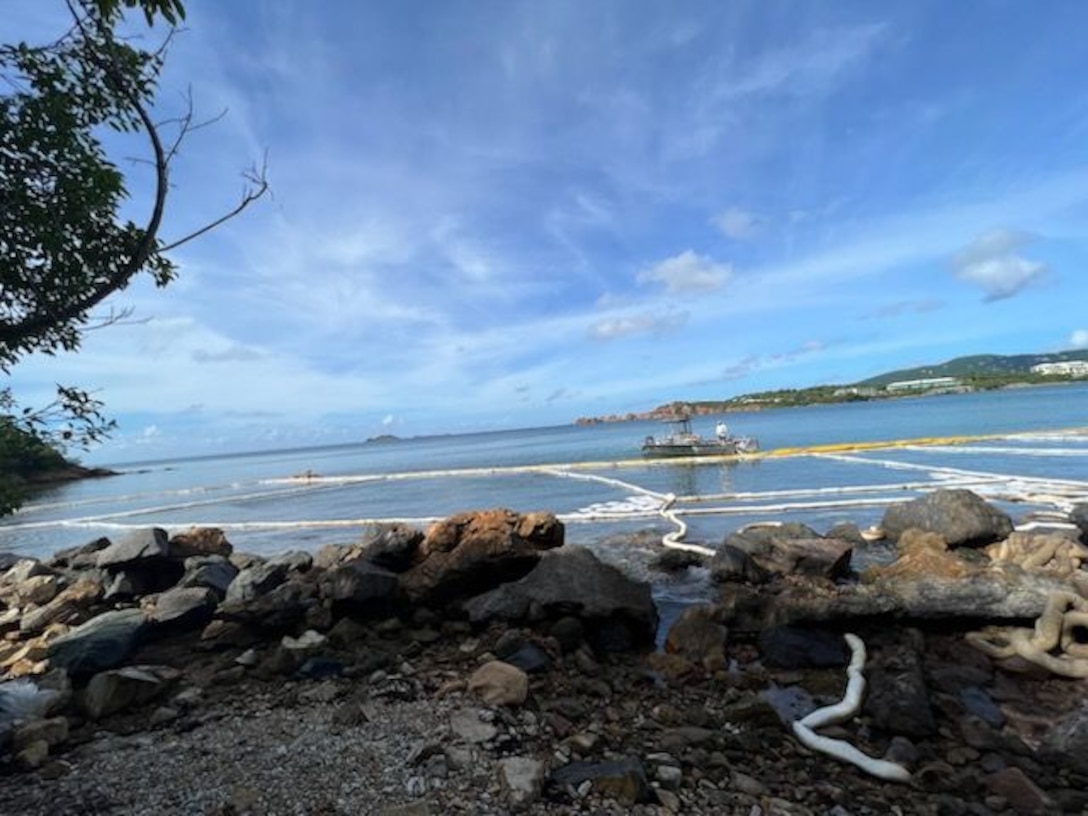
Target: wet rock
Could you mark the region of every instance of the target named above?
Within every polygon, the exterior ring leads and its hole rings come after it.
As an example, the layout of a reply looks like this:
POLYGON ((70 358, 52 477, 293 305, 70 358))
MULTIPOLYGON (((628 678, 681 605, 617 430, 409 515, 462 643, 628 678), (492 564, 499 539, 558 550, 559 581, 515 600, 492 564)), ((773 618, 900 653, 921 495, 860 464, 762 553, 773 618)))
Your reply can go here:
POLYGON ((784 625, 769 627, 760 633, 758 643, 765 664, 771 667, 787 669, 822 668, 846 665, 850 657, 849 649, 841 633, 820 628, 784 625))
POLYGON ((950 547, 963 546, 980 546, 1003 539, 1013 532, 1013 523, 1008 515, 989 504, 975 493, 964 489, 939 489, 911 501, 892 505, 886 510, 880 525, 889 538, 896 540, 909 528, 939 534, 950 547))
POLYGON ((761 584, 767 582, 771 577, 768 571, 756 563, 752 556, 747 552, 739 547, 732 544, 727 540, 716 552, 710 562, 711 579, 717 583, 738 583, 761 584))
POLYGON ((666 652, 702 662, 706 668, 720 668, 725 666, 725 646, 728 633, 728 628, 716 619, 714 606, 700 605, 686 608, 675 623, 670 627, 665 639, 665 648, 666 652))
POLYGON ((649 584, 631 579, 614 566, 601 562, 588 548, 570 547, 544 554, 535 568, 525 577, 475 597, 463 604, 471 620, 477 622, 495 619, 532 622, 571 615, 577 616, 595 637, 600 638, 606 626, 617 621, 627 625, 636 645, 653 643, 658 619, 649 584))
POLYGON ((693 567, 700 567, 705 565, 707 558, 700 553, 685 549, 669 548, 659 555, 651 562, 650 567, 657 570, 668 573, 678 573, 693 567))

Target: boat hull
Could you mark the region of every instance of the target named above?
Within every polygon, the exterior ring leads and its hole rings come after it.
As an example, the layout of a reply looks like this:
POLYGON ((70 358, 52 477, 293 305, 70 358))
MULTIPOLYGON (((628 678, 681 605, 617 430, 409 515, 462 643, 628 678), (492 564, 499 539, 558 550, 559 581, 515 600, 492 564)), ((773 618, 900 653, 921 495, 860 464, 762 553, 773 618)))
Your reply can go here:
POLYGON ((649 458, 691 457, 707 456, 721 456, 736 455, 746 452, 753 452, 750 447, 746 450, 741 450, 736 442, 722 442, 674 443, 662 442, 647 442, 642 447, 642 456, 649 458))

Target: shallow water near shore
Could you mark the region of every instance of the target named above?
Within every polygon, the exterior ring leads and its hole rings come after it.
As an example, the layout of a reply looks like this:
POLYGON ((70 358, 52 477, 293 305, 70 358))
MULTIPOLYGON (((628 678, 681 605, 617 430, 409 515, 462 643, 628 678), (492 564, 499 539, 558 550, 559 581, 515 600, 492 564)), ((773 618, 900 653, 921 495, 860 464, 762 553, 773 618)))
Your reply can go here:
MULTIPOLYGON (((120 475, 57 486, 37 494, 20 512, 0 522, 0 550, 39 557, 104 536, 116 538, 137 527, 160 526, 172 532, 194 525, 221 527, 238 550, 267 554, 357 540, 382 522, 399 521, 419 525, 463 510, 502 506, 520 511, 551 510, 565 522, 568 542, 589 546, 603 558, 652 583, 664 616, 707 594, 706 569, 669 577, 649 568, 662 549, 661 537, 686 525, 683 541, 714 550, 730 532, 752 522, 799 521, 821 532, 838 522, 853 522, 863 529, 878 522, 889 503, 906 500, 934 487, 968 487, 1003 508, 1021 525, 1062 516, 1074 504, 1088 499, 1088 384, 1071 385, 730 414, 726 419, 735 432, 760 438, 765 457, 736 460, 643 461, 638 457, 641 439, 660 430, 658 423, 637 422, 428 437, 336 447, 259 452, 167 461, 115 464, 120 475), (898 444, 870 449, 874 441, 898 444), (955 444, 932 444, 953 437, 955 444)), ((886 558, 887 550, 878 544, 856 553, 857 563, 886 558)), ((698 417, 694 429, 709 436, 716 418, 698 417)))

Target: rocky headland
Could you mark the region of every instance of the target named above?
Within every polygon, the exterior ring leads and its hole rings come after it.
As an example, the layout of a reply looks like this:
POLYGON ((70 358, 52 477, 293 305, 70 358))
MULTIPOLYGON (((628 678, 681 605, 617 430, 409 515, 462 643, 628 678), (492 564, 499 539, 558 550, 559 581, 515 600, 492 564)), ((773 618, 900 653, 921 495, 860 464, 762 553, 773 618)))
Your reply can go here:
POLYGON ((153 527, 114 541, 102 538, 42 560, 0 555, 0 814, 544 814, 962 814, 1088 813, 1088 570, 1088 508, 1078 507, 1054 529, 1018 533, 1007 515, 966 490, 940 490, 888 509, 881 525, 895 558, 857 572, 855 553, 874 545, 851 524, 820 533, 800 524, 751 525, 729 535, 712 558, 663 548, 660 569, 709 568, 716 597, 682 612, 657 650, 659 618, 649 587, 583 548, 564 545, 564 527, 550 513, 485 510, 458 514, 421 531, 394 525, 363 541, 266 558, 235 551, 221 530, 201 528, 174 534, 153 527))

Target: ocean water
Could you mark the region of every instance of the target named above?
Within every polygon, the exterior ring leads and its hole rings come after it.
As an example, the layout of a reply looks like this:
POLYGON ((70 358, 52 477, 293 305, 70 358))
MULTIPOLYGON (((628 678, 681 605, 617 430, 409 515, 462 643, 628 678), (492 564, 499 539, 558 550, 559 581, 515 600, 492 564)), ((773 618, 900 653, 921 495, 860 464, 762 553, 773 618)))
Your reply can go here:
MULTIPOLYGON (((1088 496, 1088 383, 968 394, 733 413, 726 418, 733 432, 758 437, 766 457, 742 460, 643 461, 638 454, 642 438, 661 430, 659 423, 637 422, 426 437, 363 444, 112 465, 120 475, 53 487, 38 493, 16 514, 0 521, 0 550, 44 558, 57 550, 152 525, 175 531, 194 525, 222 527, 236 549, 267 554, 358 540, 381 522, 400 521, 420 525, 462 510, 502 506, 521 511, 551 510, 565 521, 568 542, 586 545, 634 575, 652 580, 660 599, 682 601, 705 593, 705 575, 696 570, 679 577, 664 577, 647 566, 662 550, 661 537, 686 525, 683 541, 713 550, 731 532, 751 522, 801 521, 820 531, 845 520, 863 528, 878 522, 886 506, 939 486, 966 486, 1000 505, 1022 524, 1059 515, 1088 496), (970 437, 955 444, 864 447, 866 443, 943 438, 970 437)), ((695 430, 711 436, 715 417, 695 418, 695 430)))

